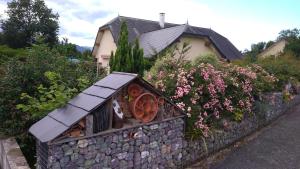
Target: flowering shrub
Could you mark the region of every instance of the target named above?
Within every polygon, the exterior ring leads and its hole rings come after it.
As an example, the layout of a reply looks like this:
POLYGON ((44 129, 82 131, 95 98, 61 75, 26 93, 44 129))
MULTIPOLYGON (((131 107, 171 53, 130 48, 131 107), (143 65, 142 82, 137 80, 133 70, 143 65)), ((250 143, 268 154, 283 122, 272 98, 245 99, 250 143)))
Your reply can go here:
MULTIPOLYGON (((299 70, 300 64, 300 60, 288 52, 287 52, 277 57, 271 57, 273 56, 262 58, 258 58, 254 65, 258 65, 262 68, 269 73, 274 74, 278 80, 273 84, 272 88, 274 88, 278 91, 280 91, 284 89, 286 84, 291 82, 291 79, 293 79, 292 81, 300 82, 300 68, 299 70)), ((237 61, 235 61, 235 64, 244 65, 253 67, 253 62, 249 62, 245 57, 245 59, 237 61)), ((261 85, 263 89, 263 91, 270 89, 268 85, 264 87, 261 85)), ((262 72, 262 69, 257 71, 262 72)))
MULTIPOLYGON (((177 62, 177 60, 171 57, 165 57, 158 60, 151 70, 147 74, 145 78, 153 84, 160 90, 166 93, 177 105, 180 108, 186 112, 188 117, 187 130, 187 136, 193 138, 199 136, 208 136, 210 131, 214 128, 226 127, 229 120, 241 121, 246 113, 251 113, 254 99, 253 97, 255 92, 254 87, 258 78, 266 80, 265 79, 269 78, 273 80, 271 75, 267 74, 262 74, 254 72, 250 67, 241 67, 227 63, 218 61, 217 64, 195 62, 194 64, 187 61, 177 62)), ((255 67, 256 71, 261 68, 255 67)))

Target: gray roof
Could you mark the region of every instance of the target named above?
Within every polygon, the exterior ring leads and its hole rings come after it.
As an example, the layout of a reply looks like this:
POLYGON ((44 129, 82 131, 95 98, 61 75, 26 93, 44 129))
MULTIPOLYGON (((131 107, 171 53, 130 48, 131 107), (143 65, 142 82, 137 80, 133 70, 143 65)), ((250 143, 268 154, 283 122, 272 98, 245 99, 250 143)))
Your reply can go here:
MULTIPOLYGON (((108 28, 111 30, 115 43, 117 43, 119 37, 120 27, 121 29, 121 24, 124 20, 126 22, 128 29, 128 38, 129 42, 132 42, 138 37, 144 33, 153 31, 161 29, 157 21, 153 21, 135 18, 128 17, 122 16, 118 16, 106 24, 102 26, 98 29, 101 29, 99 30, 108 28)), ((177 24, 167 23, 165 23, 165 28, 176 26, 177 26, 177 24)))
POLYGON ((190 35, 195 36, 206 37, 210 39, 223 58, 230 60, 233 60, 242 58, 242 54, 229 40, 216 32, 210 29, 198 27, 187 25, 182 25, 170 23, 165 23, 165 26, 162 30, 159 25, 158 21, 153 21, 135 18, 120 16, 118 16, 111 21, 104 25, 99 28, 99 30, 105 29, 109 28, 112 33, 115 43, 117 43, 121 25, 122 21, 126 21, 128 28, 128 36, 129 42, 133 42, 137 38, 139 38, 140 46, 144 49, 144 53, 146 57, 148 57, 159 52, 167 47, 171 44, 175 42, 180 36, 185 35, 190 35))
POLYGON ((146 57, 150 57, 160 52, 164 49, 170 45, 177 39, 182 35, 186 28, 186 25, 178 25, 180 26, 176 26, 168 28, 150 32, 148 33, 142 34, 139 39, 140 46, 144 49, 144 56, 146 57))
POLYGON ((56 109, 48 114, 48 115, 39 121, 32 125, 29 131, 31 133, 38 139, 42 142, 47 142, 53 140, 66 131, 72 126, 80 121, 84 117, 94 110, 102 104, 120 88, 138 77, 137 74, 124 73, 118 72, 114 72, 99 81, 76 96, 72 99, 63 107, 56 109))

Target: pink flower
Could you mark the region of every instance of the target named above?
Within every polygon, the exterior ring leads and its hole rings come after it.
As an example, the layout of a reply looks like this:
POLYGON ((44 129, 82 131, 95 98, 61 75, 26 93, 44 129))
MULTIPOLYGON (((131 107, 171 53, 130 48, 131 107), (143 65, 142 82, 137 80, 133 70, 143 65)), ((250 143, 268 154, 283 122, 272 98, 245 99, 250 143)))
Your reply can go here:
POLYGON ((242 100, 239 100, 239 105, 242 107, 244 107, 245 104, 244 103, 242 100))
POLYGON ((207 104, 204 104, 203 108, 205 109, 209 109, 210 107, 209 103, 205 103, 207 104))
POLYGON ((214 112, 214 116, 218 119, 220 118, 219 111, 218 112, 215 108, 214 112))
POLYGON ((192 98, 191 99, 192 104, 196 105, 195 104, 197 103, 196 99, 192 98))
POLYGON ((177 106, 184 111, 185 111, 185 104, 182 102, 178 103, 176 103, 177 106))
POLYGON ((203 70, 201 73, 202 76, 204 80, 208 80, 209 79, 209 75, 208 72, 207 72, 203 70))
POLYGON ((215 85, 211 83, 210 83, 207 88, 208 88, 209 92, 211 96, 212 97, 216 97, 216 93, 217 93, 215 89, 215 85))

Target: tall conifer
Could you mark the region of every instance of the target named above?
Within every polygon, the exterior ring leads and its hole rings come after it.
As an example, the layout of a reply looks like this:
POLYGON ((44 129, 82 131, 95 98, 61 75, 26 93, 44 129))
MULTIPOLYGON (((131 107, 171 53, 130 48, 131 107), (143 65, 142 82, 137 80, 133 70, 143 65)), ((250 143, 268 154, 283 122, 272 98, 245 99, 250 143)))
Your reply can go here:
POLYGON ((128 41, 128 33, 127 26, 126 22, 122 22, 117 47, 115 54, 111 53, 110 61, 109 65, 110 67, 110 71, 118 71, 125 72, 136 73, 142 76, 144 71, 143 49, 139 48, 138 40, 136 40, 134 46, 131 45, 128 41))

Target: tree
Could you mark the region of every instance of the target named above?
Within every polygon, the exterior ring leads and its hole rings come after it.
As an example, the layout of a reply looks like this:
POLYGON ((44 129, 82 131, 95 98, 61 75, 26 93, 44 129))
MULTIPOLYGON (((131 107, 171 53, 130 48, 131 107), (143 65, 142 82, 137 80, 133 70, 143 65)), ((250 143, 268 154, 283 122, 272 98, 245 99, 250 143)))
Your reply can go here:
POLYGON ((61 54, 67 57, 72 58, 79 58, 81 54, 78 50, 77 52, 76 46, 75 44, 69 43, 67 38, 63 38, 63 40, 58 43, 55 47, 59 52, 61 54))
POLYGON ((290 41, 290 40, 294 40, 300 37, 300 29, 294 28, 295 29, 291 29, 283 30, 279 32, 279 36, 278 36, 277 40, 281 40, 284 39, 290 41))
POLYGON ((3 33, 4 39, 4 43, 13 48, 19 48, 31 46, 35 41, 36 36, 43 36, 44 42, 52 46, 57 43, 58 38, 57 38, 59 26, 58 23, 58 14, 54 14, 51 9, 48 8, 43 0, 14 0, 8 3, 8 9, 6 12, 8 16, 8 20, 1 20, 2 25, 1 26, 3 33))
POLYGON ((264 50, 266 46, 266 43, 264 42, 260 42, 256 44, 252 44, 251 47, 251 51, 258 54, 264 50))
POLYGON ((4 33, 0 32, 0 45, 4 44, 3 34, 4 33))
POLYGON ((285 47, 284 51, 287 52, 287 51, 292 52, 295 56, 299 58, 300 56, 300 29, 295 28, 293 29, 289 29, 280 31, 279 33, 278 40, 282 40, 283 39, 288 41, 288 43, 285 47))
POLYGON ((286 45, 284 50, 287 51, 289 51, 293 53, 296 57, 300 58, 300 38, 292 40, 286 45))
POLYGON ((265 50, 266 49, 273 45, 275 42, 270 40, 270 41, 267 42, 265 46, 265 50))
POLYGON ((132 61, 130 53, 131 46, 128 41, 128 33, 127 26, 126 22, 122 22, 121 28, 118 41, 117 48, 117 49, 111 60, 112 60, 111 66, 112 65, 110 70, 113 71, 121 71, 132 72, 126 68, 130 67, 131 61, 132 61))
POLYGON ((144 71, 144 59, 143 48, 142 50, 139 46, 139 43, 137 39, 136 39, 132 50, 133 66, 132 64, 133 68, 133 72, 139 73, 138 74, 142 77, 143 77, 144 71))
POLYGON ((249 50, 245 51, 245 55, 248 59, 249 57, 249 61, 253 62, 257 60, 257 55, 263 51, 264 50, 265 50, 267 45, 271 45, 269 44, 272 42, 268 42, 268 44, 267 44, 264 42, 258 42, 257 44, 253 44, 251 45, 251 49, 252 50, 248 51, 249 50))
POLYGON ((128 41, 128 32, 126 22, 122 22, 121 28, 116 51, 115 54, 112 51, 109 64, 110 68, 110 72, 115 71, 127 72, 140 74, 142 77, 144 69, 143 51, 139 46, 137 39, 133 47, 128 41))

